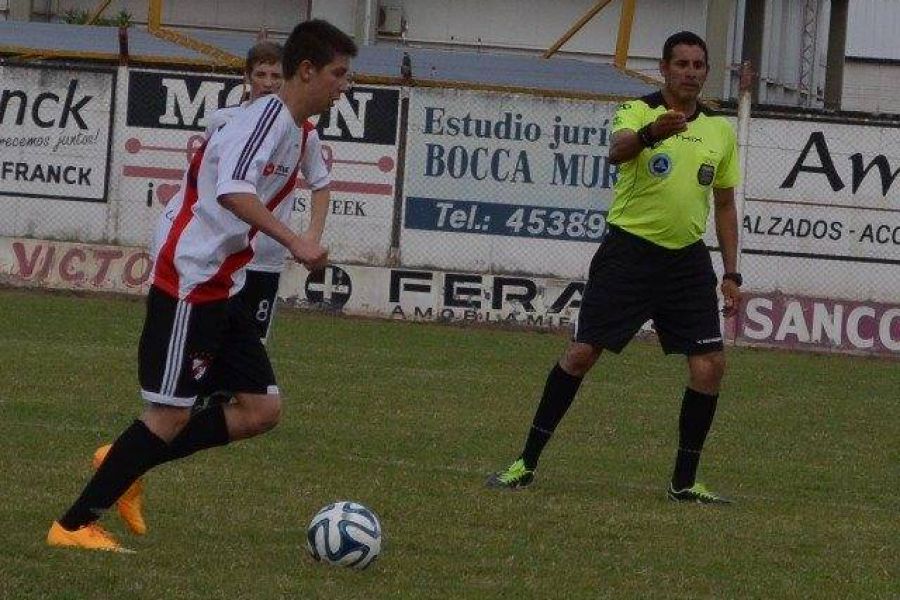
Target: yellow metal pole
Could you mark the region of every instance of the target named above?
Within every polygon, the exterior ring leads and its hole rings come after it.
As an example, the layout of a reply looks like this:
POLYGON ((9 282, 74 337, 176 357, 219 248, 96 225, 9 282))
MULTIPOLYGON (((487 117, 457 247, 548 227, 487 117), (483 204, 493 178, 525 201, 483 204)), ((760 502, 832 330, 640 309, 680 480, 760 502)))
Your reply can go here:
POLYGON ((573 36, 589 21, 601 10, 613 0, 600 0, 583 16, 555 43, 543 54, 543 58, 549 58, 558 51, 560 47, 564 44, 573 36))
POLYGON ((108 7, 112 0, 101 0, 94 9, 88 19, 86 25, 93 25, 96 20, 105 10, 108 7))
POLYGON ((622 4, 615 56, 614 61, 614 65, 620 68, 625 68, 627 60, 634 17, 636 0, 622 0, 622 4))
POLYGON ((162 4, 162 0, 149 0, 148 11, 148 29, 152 32, 158 30, 161 26, 162 4))

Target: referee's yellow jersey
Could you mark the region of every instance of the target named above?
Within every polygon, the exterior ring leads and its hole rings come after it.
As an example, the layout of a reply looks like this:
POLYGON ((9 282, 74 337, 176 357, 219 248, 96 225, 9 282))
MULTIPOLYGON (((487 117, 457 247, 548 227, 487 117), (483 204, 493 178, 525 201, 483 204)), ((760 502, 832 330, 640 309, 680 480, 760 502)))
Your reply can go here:
MULTIPOLYGON (((614 191, 614 199, 608 214, 608 222, 665 248, 676 249, 690 245, 700 239, 705 231, 709 213, 711 188, 733 188, 739 183, 740 177, 735 132, 725 117, 711 115, 701 107, 688 120, 686 131, 675 135, 649 148, 644 148, 636 158, 620 165, 614 191)), ((621 104, 613 120, 613 132, 625 129, 637 131, 668 110, 660 92, 621 104)))

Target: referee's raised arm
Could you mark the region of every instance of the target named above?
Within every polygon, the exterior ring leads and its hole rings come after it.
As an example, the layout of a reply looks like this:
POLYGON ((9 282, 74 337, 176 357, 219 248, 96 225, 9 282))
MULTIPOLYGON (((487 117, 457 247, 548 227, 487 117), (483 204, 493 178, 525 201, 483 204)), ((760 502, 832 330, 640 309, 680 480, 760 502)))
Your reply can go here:
POLYGON ((611 144, 609 154, 609 163, 616 165, 627 162, 637 157, 644 148, 651 147, 675 134, 686 131, 687 125, 685 114, 675 110, 671 110, 662 114, 653 122, 637 130, 627 129, 622 129, 614 133, 611 138, 611 144))

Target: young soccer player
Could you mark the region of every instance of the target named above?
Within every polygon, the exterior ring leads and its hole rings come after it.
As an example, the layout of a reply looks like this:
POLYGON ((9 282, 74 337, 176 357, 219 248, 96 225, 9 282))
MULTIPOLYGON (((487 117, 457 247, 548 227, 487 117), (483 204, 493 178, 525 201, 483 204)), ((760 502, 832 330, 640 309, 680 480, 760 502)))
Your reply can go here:
POLYGON ((247 312, 229 300, 243 287, 245 267, 254 255, 252 241, 260 232, 270 236, 310 269, 323 267, 328 253, 318 243, 298 235, 274 215, 293 191, 301 150, 302 126, 308 117, 328 109, 348 87, 349 62, 358 50, 351 38, 327 22, 316 20, 298 24, 285 43, 283 62, 285 80, 279 95, 262 98, 237 115, 228 125, 215 132, 194 157, 183 182, 180 207, 159 250, 147 303, 147 312, 138 351, 141 394, 146 406, 139 418, 119 436, 75 503, 49 528, 48 545, 114 551, 127 551, 97 521, 135 480, 154 466, 209 448, 261 434, 275 426, 280 418, 281 398, 266 351, 247 312), (206 376, 215 369, 235 395, 234 403, 216 406, 191 416, 190 410, 206 376))
MULTIPOLYGON (((285 248, 268 236, 259 234, 254 240, 254 257, 247 266, 245 285, 236 296, 236 300, 242 301, 251 313, 264 343, 268 340, 274 313, 278 287, 285 262, 285 248)), ((249 50, 245 64, 245 80, 249 90, 248 100, 238 105, 220 108, 210 117, 206 130, 207 139, 216 131, 226 125, 242 110, 260 98, 278 91, 282 83, 282 48, 279 44, 268 41, 260 41, 249 50)), ((300 172, 311 191, 310 206, 310 220, 307 230, 301 235, 317 243, 321 242, 330 202, 330 178, 318 132, 313 124, 307 120, 302 125, 300 172)), ((279 216, 287 223, 290 219, 291 203, 285 203, 279 216)), ((173 215, 174 210, 167 210, 166 214, 173 215)))
MULTIPOLYGON (((259 233, 253 240, 254 255, 246 269, 244 286, 230 301, 243 303, 257 327, 263 344, 267 341, 273 318, 280 274, 285 264, 285 248, 268 236, 259 233)), ((209 118, 205 133, 207 140, 256 100, 279 91, 283 82, 282 67, 283 46, 265 39, 251 47, 246 58, 244 72, 247 99, 238 105, 221 107, 209 118)), ((330 176, 323 156, 320 138, 314 126, 307 119, 302 126, 300 171, 311 190, 310 225, 301 236, 317 243, 321 242, 330 201, 330 176)), ((138 535, 146 534, 147 528, 143 515, 143 480, 139 477, 121 496, 114 506, 131 532, 138 535)), ((213 404, 232 401, 232 393, 212 377, 205 377, 204 388, 191 410, 197 413, 213 404)), ((183 194, 169 203, 155 235, 152 251, 155 257, 168 234, 175 216, 179 212, 183 199, 183 194)), ((95 451, 92 463, 95 470, 103 461, 112 444, 105 444, 95 451)), ((290 222, 291 203, 286 201, 281 204, 279 218, 286 223, 290 222)))

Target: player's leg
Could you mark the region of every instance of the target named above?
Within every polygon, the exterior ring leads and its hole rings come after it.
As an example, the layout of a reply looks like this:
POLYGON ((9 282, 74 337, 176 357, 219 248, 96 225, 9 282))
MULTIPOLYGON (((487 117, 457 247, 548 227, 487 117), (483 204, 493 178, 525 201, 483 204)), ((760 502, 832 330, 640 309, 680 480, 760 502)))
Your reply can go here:
MULTIPOLYGON (((169 458, 169 444, 188 420, 190 407, 194 402, 199 385, 198 381, 218 349, 226 311, 226 303, 192 306, 151 288, 147 301, 147 313, 139 347, 139 375, 142 397, 147 403, 143 412, 115 441, 79 497, 54 526, 48 536, 48 544, 99 549, 94 543, 98 537, 88 533, 98 531, 97 520, 145 472, 169 458)), ((117 543, 109 543, 104 549, 116 549, 117 543)))
POLYGON ((667 493, 671 500, 710 503, 728 503, 726 499, 711 492, 695 481, 702 451, 716 412, 720 386, 725 368, 725 360, 716 292, 716 281, 707 249, 701 243, 680 251, 667 271, 671 275, 659 297, 659 309, 653 314, 661 344, 665 352, 687 355, 688 382, 683 391, 679 422, 679 440, 673 472, 667 493))
MULTIPOLYGON (((280 277, 280 273, 276 272, 259 271, 247 269, 245 284, 238 294, 233 297, 231 301, 245 306, 251 321, 257 329, 261 342, 265 345, 269 338, 274 318, 280 277)), ((224 385, 213 378, 208 378, 204 383, 204 389, 191 411, 196 413, 218 404, 230 404, 234 398, 232 391, 226 389, 224 385)))
MULTIPOLYGON (((115 503, 116 510, 127 527, 134 535, 145 535, 147 531, 147 525, 143 515, 143 497, 144 485, 143 478, 139 477, 126 489, 115 503)), ((92 458, 92 466, 95 471, 105 460, 113 444, 105 444, 97 449, 92 458)))
POLYGON ((214 405, 193 414, 185 427, 171 443, 170 452, 171 459, 186 457, 198 451, 258 435, 271 429, 278 423, 281 413, 281 400, 272 367, 255 325, 244 304, 233 300, 229 302, 228 325, 220 354, 207 375, 218 387, 231 393, 235 399, 231 403, 214 405))
POLYGON ((596 362, 604 349, 620 352, 649 317, 651 304, 648 286, 651 281, 641 263, 642 245, 620 230, 611 230, 592 260, 588 281, 586 285, 573 339, 558 362, 552 367, 546 379, 542 396, 535 413, 521 454, 506 470, 492 474, 486 482, 489 487, 519 488, 530 484, 542 452, 572 404, 583 379, 596 362))

